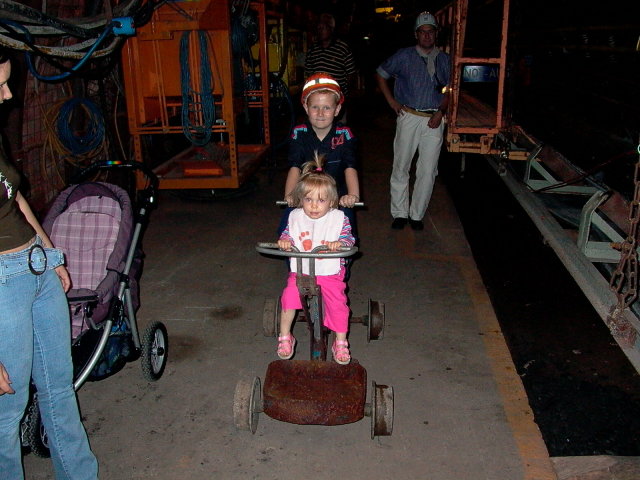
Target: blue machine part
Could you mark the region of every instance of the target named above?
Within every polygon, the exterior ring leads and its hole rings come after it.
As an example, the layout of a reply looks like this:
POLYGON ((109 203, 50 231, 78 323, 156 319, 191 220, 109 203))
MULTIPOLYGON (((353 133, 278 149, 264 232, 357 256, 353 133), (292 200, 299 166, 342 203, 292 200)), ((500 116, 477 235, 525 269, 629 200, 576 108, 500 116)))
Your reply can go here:
POLYGON ((124 36, 131 36, 135 35, 135 29, 134 22, 132 17, 117 17, 112 20, 113 30, 113 35, 124 36))
POLYGON ((465 65, 462 74, 462 82, 497 82, 499 75, 499 67, 496 65, 465 65))

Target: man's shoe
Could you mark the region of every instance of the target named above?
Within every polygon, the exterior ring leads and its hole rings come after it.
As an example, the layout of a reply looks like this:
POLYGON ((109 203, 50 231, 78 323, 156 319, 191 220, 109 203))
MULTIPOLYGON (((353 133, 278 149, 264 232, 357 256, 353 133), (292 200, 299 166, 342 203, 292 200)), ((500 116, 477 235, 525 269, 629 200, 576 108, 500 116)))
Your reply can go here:
POLYGON ((424 229, 424 225, 423 221, 419 220, 417 220, 409 219, 409 223, 412 229, 416 231, 420 231, 424 229))
POLYGON ((408 218, 399 217, 398 218, 394 218, 394 219, 391 226, 392 229, 399 230, 403 229, 408 222, 408 218))

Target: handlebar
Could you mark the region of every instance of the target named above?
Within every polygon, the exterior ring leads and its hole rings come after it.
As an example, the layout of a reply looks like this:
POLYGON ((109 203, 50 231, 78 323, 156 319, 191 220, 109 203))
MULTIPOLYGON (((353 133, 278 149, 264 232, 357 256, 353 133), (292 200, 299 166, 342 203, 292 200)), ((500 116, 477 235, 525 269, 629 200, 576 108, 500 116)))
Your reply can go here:
POLYGON ((328 251, 327 247, 323 245, 319 246, 308 252, 301 252, 294 246, 292 246, 293 251, 284 251, 280 249, 277 243, 259 242, 256 247, 256 250, 260 253, 271 255, 293 258, 343 258, 351 256, 358 252, 358 248, 354 246, 352 247, 343 246, 337 251, 328 251))
MULTIPOLYGON (((287 201, 282 200, 278 200, 274 203, 276 203, 276 205, 282 207, 282 206, 286 207, 289 206, 287 201)), ((364 207, 364 202, 355 202, 354 205, 354 207, 364 207)))

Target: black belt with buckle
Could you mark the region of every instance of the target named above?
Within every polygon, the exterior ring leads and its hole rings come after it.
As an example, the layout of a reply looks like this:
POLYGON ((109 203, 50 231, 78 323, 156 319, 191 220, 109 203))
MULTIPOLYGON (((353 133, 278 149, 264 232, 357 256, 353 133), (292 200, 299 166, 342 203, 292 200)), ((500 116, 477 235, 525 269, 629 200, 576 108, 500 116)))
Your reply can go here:
POLYGON ((46 253, 43 247, 39 243, 34 243, 29 250, 28 255, 28 267, 32 274, 37 275, 42 275, 46 271, 47 267, 47 258, 46 253), (44 258, 44 267, 41 272, 37 270, 33 267, 32 256, 34 251, 40 250, 44 258))
POLYGON ((403 105, 402 108, 404 110, 415 115, 427 117, 431 117, 439 110, 435 109, 416 109, 403 105))

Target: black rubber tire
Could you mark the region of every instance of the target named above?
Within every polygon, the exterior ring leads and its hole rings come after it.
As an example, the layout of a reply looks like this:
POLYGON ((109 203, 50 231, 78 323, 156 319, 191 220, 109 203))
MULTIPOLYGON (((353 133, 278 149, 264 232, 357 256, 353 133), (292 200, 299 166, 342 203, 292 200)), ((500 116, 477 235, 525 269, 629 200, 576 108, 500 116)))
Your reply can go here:
POLYGON ((48 444, 48 438, 42 422, 37 400, 37 396, 34 399, 29 407, 27 422, 26 434, 27 442, 32 453, 37 456, 43 458, 48 458, 51 456, 48 444))
POLYGON ((150 381, 157 381, 162 375, 165 369, 168 357, 169 347, 168 335, 166 328, 162 322, 156 321, 149 325, 145 331, 141 341, 141 357, 143 376, 150 381))

